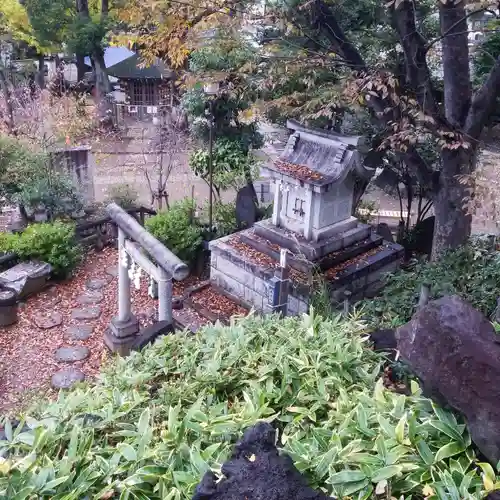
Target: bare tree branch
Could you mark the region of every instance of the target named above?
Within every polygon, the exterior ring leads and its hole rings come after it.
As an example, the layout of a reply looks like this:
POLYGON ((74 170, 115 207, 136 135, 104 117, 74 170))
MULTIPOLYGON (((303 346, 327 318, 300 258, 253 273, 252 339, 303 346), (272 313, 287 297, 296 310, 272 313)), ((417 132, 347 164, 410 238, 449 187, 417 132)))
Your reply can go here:
POLYGON ((314 0, 312 12, 313 16, 312 22, 315 28, 320 30, 327 38, 333 47, 353 69, 360 70, 366 70, 366 64, 360 53, 345 35, 330 7, 325 4, 323 0, 314 0))
POLYGON ((474 95, 465 121, 464 130, 467 135, 474 139, 478 139, 483 129, 487 124, 489 118, 496 108, 496 101, 499 94, 500 84, 500 57, 496 62, 483 85, 474 95))
MULTIPOLYGON (((316 15, 313 19, 316 29, 319 29, 325 35, 351 68, 360 71, 365 71, 367 68, 366 64, 361 55, 354 45, 349 41, 336 19, 334 14, 328 5, 321 0, 314 0, 314 11, 316 15)), ((407 151, 397 153, 401 160, 406 162, 409 167, 414 171, 420 183, 424 186, 431 187, 433 182, 433 170, 424 160, 419 154, 414 147, 408 146, 407 151)), ((387 122, 396 119, 394 113, 386 113, 387 104, 380 98, 374 96, 369 100, 369 105, 374 113, 381 117, 387 122)))
POLYGON ((431 75, 426 60, 426 50, 425 39, 418 31, 416 25, 414 2, 400 2, 398 7, 394 5, 390 8, 393 26, 398 34, 403 50, 405 57, 405 68, 406 84, 415 92, 418 101, 423 111, 427 114, 441 120, 439 110, 436 102, 434 90, 432 87, 431 75))
POLYGON ((437 43, 452 33, 453 30, 464 20, 466 20, 472 16, 478 13, 485 12, 490 12, 495 13, 489 9, 485 7, 485 8, 478 9, 471 11, 465 15, 463 19, 459 19, 458 21, 453 24, 438 37, 434 39, 427 43, 425 50, 427 52, 437 43))

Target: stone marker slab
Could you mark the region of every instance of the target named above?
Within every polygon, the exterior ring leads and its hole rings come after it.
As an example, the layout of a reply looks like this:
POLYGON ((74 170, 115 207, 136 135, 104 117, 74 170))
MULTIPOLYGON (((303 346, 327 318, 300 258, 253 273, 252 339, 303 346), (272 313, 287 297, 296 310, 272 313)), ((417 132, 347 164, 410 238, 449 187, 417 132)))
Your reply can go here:
POLYGON ((72 362, 81 361, 85 359, 90 355, 90 351, 87 347, 81 346, 76 346, 74 347, 70 346, 58 348, 56 352, 56 357, 57 361, 72 362))
POLYGON ((238 191, 236 199, 236 216, 237 224, 240 229, 251 227, 257 219, 257 215, 256 196, 254 188, 250 185, 246 185, 238 191))
POLYGON ((57 312, 52 312, 47 315, 39 313, 33 317, 33 321, 38 328, 45 329, 49 329, 58 326, 62 323, 63 318, 61 313, 57 312))
POLYGON ((79 340, 83 341, 88 339, 91 335, 93 331, 93 327, 89 325, 70 325, 66 330, 64 334, 65 338, 73 340, 79 340))
POLYGON ((51 383, 53 388, 60 389, 68 389, 76 383, 81 382, 85 380, 85 375, 82 371, 75 368, 66 368, 56 373, 52 376, 51 383))
POLYGON ((89 279, 86 283, 86 288, 89 290, 100 290, 106 286, 109 282, 109 280, 97 278, 91 278, 93 279, 89 279))
POLYGON ((76 302, 81 305, 93 305, 98 304, 103 301, 104 296, 102 292, 95 290, 88 290, 81 295, 77 297, 76 302))
POLYGON ((85 307, 78 309, 73 309, 71 314, 71 318, 75 320, 89 320, 96 319, 100 316, 101 312, 101 308, 98 306, 88 306, 90 307, 85 307))

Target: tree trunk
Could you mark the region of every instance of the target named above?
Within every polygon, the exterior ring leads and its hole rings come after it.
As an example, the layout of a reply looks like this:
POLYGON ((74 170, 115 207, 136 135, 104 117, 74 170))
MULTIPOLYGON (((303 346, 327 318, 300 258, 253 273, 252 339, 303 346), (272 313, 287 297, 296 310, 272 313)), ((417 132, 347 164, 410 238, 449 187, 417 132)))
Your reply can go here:
MULTIPOLYGON (((112 107, 107 95, 111 91, 111 87, 104 62, 104 53, 102 48, 96 46, 91 55, 92 62, 95 73, 96 83, 96 91, 100 118, 102 123, 106 125, 112 123, 112 107)), ((77 10, 81 18, 87 22, 91 23, 88 4, 88 0, 77 0, 77 10)), ((103 0, 101 15, 103 20, 107 17, 108 11, 107 0, 103 0)))
POLYGON ((39 88, 41 89, 45 88, 45 73, 44 68, 45 62, 44 55, 40 53, 37 57, 38 61, 38 71, 36 77, 36 81, 39 88))
POLYGON ((109 95, 111 91, 111 85, 107 73, 104 60, 104 54, 102 50, 100 50, 91 55, 94 63, 96 84, 96 95, 98 102, 98 106, 101 123, 107 126, 112 124, 113 111, 111 101, 111 96, 109 95))
POLYGON ((475 156, 462 150, 454 150, 444 149, 442 154, 443 169, 440 176, 438 190, 433 199, 434 213, 436 218, 433 245, 432 260, 437 260, 445 251, 457 248, 465 244, 471 232, 471 226, 472 216, 469 212, 468 204, 473 186, 473 180, 470 174, 474 171, 475 161, 475 156))
POLYGON ((5 75, 4 69, 0 67, 0 88, 3 94, 4 98, 6 113, 7 117, 4 117, 4 121, 6 124, 8 133, 12 135, 14 128, 14 117, 13 112, 11 90, 10 92, 9 84, 5 75))
POLYGON ((80 54, 76 54, 76 58, 77 76, 77 82, 79 82, 83 80, 85 72, 86 67, 85 69, 84 55, 80 54))

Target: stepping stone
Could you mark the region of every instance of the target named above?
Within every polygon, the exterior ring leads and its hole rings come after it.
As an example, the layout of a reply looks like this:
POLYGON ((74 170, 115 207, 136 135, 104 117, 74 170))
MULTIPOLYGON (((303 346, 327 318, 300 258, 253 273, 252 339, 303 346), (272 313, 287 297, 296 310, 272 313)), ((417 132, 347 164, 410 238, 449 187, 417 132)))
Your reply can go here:
POLYGON ((66 330, 64 336, 66 339, 77 340, 83 341, 88 339, 91 335, 93 331, 93 327, 89 325, 70 325, 66 330))
POLYGON ((51 383, 53 388, 58 389, 68 389, 76 383, 81 382, 85 380, 85 375, 82 371, 75 368, 67 368, 57 372, 52 376, 51 383))
POLYGON ((52 312, 48 314, 40 314, 42 313, 37 314, 33 317, 33 321, 38 328, 45 329, 49 329, 58 326, 62 323, 63 318, 61 313, 57 312, 52 312))
POLYGON ((98 306, 88 306, 90 307, 85 307, 77 309, 73 309, 70 317, 74 320, 89 320, 96 319, 100 316, 101 312, 101 308, 98 306))
POLYGON ((82 346, 68 347, 70 346, 57 349, 56 354, 56 360, 64 362, 72 362, 81 361, 85 359, 90 355, 90 350, 86 347, 82 346))
POLYGON ((110 276, 114 278, 118 276, 118 266, 116 265, 112 266, 110 266, 106 268, 106 273, 110 276))
POLYGON ((91 305, 98 304, 103 301, 104 296, 102 292, 95 290, 88 290, 81 295, 77 297, 76 302, 81 305, 91 305))
POLYGON ((89 279, 86 283, 86 287, 87 289, 95 291, 96 290, 100 290, 106 286, 109 282, 109 280, 96 278, 92 278, 94 279, 89 279))

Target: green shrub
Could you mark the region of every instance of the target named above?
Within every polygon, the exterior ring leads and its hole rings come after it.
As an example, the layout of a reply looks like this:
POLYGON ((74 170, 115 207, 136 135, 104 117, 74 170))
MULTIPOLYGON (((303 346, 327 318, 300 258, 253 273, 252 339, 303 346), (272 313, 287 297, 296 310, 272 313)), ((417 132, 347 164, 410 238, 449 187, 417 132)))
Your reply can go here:
POLYGON ((282 320, 269 316, 247 318, 225 327, 219 325, 206 327, 196 335, 177 334, 163 337, 153 345, 126 358, 116 358, 94 385, 84 385, 60 396, 56 402, 40 404, 38 410, 22 417, 16 431, 5 421, 6 441, 0 441, 0 498, 55 498, 190 499, 195 485, 209 468, 220 474, 220 466, 245 428, 264 418, 280 428, 280 441, 312 485, 340 498, 375 499, 374 489, 384 492, 383 498, 479 499, 498 484, 492 467, 477 462, 465 425, 448 412, 432 405, 413 382, 411 397, 386 391, 380 378, 381 357, 367 349, 360 333, 364 325, 354 320, 348 322, 336 317, 326 321, 310 316, 282 320), (20 431, 25 422, 31 430, 20 431))
POLYGON ((59 277, 64 277, 74 269, 80 261, 82 255, 81 248, 75 240, 75 232, 73 224, 58 221, 51 223, 33 224, 27 227, 23 233, 9 235, 8 237, 0 239, 0 251, 13 252, 17 254, 21 260, 26 260, 31 259, 40 260, 51 264, 53 271, 53 275, 59 277))
POLYGON ((132 185, 125 183, 117 184, 110 187, 107 198, 108 203, 114 202, 126 209, 137 205, 139 196, 137 191, 132 185))
POLYGON ((437 262, 419 262, 406 272, 402 270, 387 276, 385 280, 386 285, 380 297, 364 302, 364 310, 367 317, 377 325, 395 326, 408 322, 415 310, 422 284, 430 284, 431 298, 437 298, 450 294, 458 294, 487 316, 491 315, 496 306, 497 298, 500 294, 500 253, 490 247, 490 243, 476 238, 467 245, 445 255, 437 262))
POLYGON ((366 224, 370 224, 374 219, 377 212, 377 204, 373 201, 369 201, 361 200, 358 204, 356 208, 354 216, 361 222, 366 224))
POLYGON ((70 215, 83 207, 83 201, 80 192, 68 175, 54 170, 50 163, 48 154, 31 151, 30 146, 20 140, 9 137, 0 137, 0 196, 5 196, 9 202, 23 205, 29 212, 41 208, 48 211, 50 216, 70 215))
POLYGON ((83 208, 83 200, 81 195, 69 176, 61 173, 52 172, 48 175, 39 177, 32 181, 19 183, 19 191, 13 198, 14 201, 24 206, 27 210, 32 212, 40 208, 46 210, 51 218, 73 214, 83 208))
POLYGON ((202 230, 194 219, 195 204, 192 199, 186 198, 184 200, 173 203, 169 209, 154 216, 147 219, 145 223, 146 228, 170 250, 182 260, 189 263, 193 263, 202 245, 202 230))
MULTIPOLYGON (((216 238, 222 237, 236 232, 238 229, 236 217, 236 206, 235 202, 228 203, 224 203, 220 201, 216 201, 213 205, 213 221, 216 231, 216 238)), ((203 220, 208 221, 208 202, 203 211, 203 220)))

